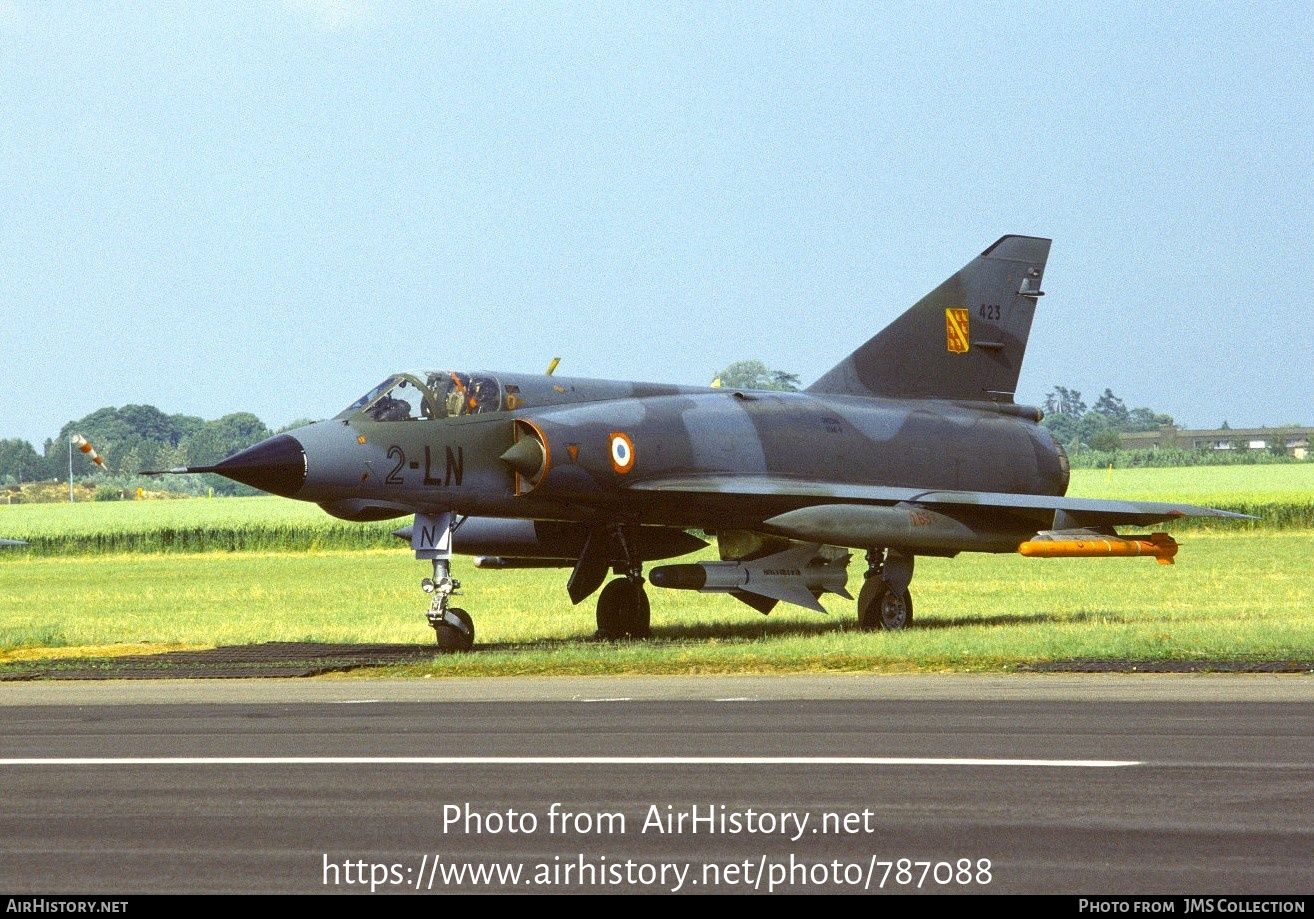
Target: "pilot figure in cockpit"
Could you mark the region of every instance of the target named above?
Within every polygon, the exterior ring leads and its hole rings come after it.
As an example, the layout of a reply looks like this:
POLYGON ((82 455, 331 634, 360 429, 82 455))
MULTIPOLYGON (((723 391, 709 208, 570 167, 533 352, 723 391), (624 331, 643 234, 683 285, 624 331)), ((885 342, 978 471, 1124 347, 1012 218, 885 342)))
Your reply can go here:
POLYGON ((445 399, 445 406, 447 417, 453 417, 460 416, 463 412, 465 397, 465 390, 464 385, 456 375, 452 373, 452 380, 445 399))
POLYGON ((472 383, 473 392, 469 400, 471 413, 481 413, 497 411, 499 400, 496 383, 487 379, 476 377, 472 383))

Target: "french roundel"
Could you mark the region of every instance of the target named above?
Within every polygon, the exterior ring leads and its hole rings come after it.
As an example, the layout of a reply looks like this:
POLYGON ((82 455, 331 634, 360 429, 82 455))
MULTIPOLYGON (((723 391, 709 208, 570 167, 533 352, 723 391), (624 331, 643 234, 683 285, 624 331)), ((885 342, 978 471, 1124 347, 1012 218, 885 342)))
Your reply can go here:
POLYGON ((623 474, 628 472, 633 468, 635 460, 635 452, 633 443, 630 437, 622 432, 613 432, 610 436, 610 459, 614 470, 618 473, 623 474))

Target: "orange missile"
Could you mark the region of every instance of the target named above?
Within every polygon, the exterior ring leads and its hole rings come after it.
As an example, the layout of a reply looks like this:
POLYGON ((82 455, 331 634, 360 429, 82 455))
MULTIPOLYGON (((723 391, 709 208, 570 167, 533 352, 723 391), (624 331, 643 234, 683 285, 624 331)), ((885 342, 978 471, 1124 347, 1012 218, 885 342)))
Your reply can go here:
POLYGON ((1153 557, 1161 564, 1172 564, 1179 547, 1176 541, 1165 532, 1131 536, 1108 536, 1094 535, 1078 538, 1044 538, 1030 540, 1021 544, 1017 550, 1025 557, 1052 558, 1099 557, 1153 557))

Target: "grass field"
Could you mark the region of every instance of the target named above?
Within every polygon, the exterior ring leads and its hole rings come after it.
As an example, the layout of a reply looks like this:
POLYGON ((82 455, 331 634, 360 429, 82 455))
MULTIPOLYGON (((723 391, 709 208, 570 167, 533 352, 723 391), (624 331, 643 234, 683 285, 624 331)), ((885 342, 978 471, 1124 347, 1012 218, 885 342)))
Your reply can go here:
POLYGON ((271 496, 257 497, 14 505, 0 505, 0 537, 30 541, 32 554, 83 555, 122 552, 262 551, 381 548, 399 544, 391 532, 409 520, 367 524, 353 523, 328 516, 318 505, 271 496))
MULTIPOLYGON (((1086 657, 1307 659, 1314 655, 1314 581, 1307 572, 1314 553, 1314 532, 1227 536, 1202 534, 1185 543, 1177 565, 1164 567, 1142 559, 1030 560, 1015 556, 964 555, 955 560, 920 558, 914 588, 917 627, 899 634, 857 632, 851 602, 827 596, 830 616, 785 606, 765 618, 727 596, 651 589, 654 641, 619 645, 593 642, 593 604, 569 605, 563 571, 480 571, 462 564, 463 603, 476 618, 478 653, 437 660, 425 673, 561 673, 939 669, 998 670, 1029 662, 1086 657)), ((30 658, 52 648, 91 654, 293 640, 424 643, 432 640, 418 583, 426 568, 401 547, 388 551, 104 556, 89 564, 65 557, 5 559, 0 566, 0 661, 30 658)), ((853 564, 851 587, 856 588, 861 566, 853 564)))
MULTIPOLYGON (((267 497, 0 505, 0 537, 29 540, 31 554, 64 554, 78 556, 100 553, 134 552, 263 551, 390 548, 397 541, 389 534, 408 520, 361 524, 332 519, 315 505, 271 496, 267 497)), ((1069 494, 1080 497, 1178 501, 1238 511, 1258 516, 1257 522, 1177 522, 1170 529, 1217 529, 1227 533, 1247 529, 1314 529, 1314 463, 1259 466, 1197 467, 1178 469, 1074 470, 1069 494)))
POLYGON ((1314 502, 1314 462, 1266 465, 1094 470, 1073 470, 1068 493, 1074 496, 1096 498, 1122 498, 1139 500, 1180 501, 1208 505, 1239 502, 1259 504, 1286 502, 1299 503, 1314 502))
MULTIPOLYGON (((1040 560, 966 553, 956 559, 919 558, 913 588, 916 627, 901 633, 858 632, 852 602, 827 595, 828 616, 786 605, 764 618, 728 596, 651 589, 654 640, 617 644, 593 641, 593 600, 572 607, 565 593, 566 570, 479 571, 458 557, 463 605, 475 616, 477 653, 442 658, 406 674, 509 673, 670 673, 910 670, 1006 670, 1029 663, 1076 658, 1308 660, 1314 656, 1314 527, 1225 525, 1182 533, 1178 565, 1162 566, 1145 559, 1040 560)), ((313 506, 275 498, 0 506, 0 536, 53 540, 54 550, 0 550, 0 663, 56 655, 94 655, 273 641, 430 643, 418 581, 430 572, 388 533, 405 520, 365 526, 335 521, 313 506), (133 552, 113 548, 126 533, 133 552), (178 541, 177 533, 194 534, 195 546, 178 541)), ((1314 465, 1075 472, 1072 495, 1184 500, 1192 503, 1314 506, 1314 465)), ((853 562, 849 587, 856 593, 863 566, 853 562)))
POLYGON ((1250 529, 1314 529, 1314 463, 1268 465, 1096 470, 1073 470, 1068 494, 1077 497, 1184 502, 1254 515, 1259 519, 1251 523, 1221 522, 1205 519, 1175 523, 1170 529, 1215 529, 1234 530, 1239 526, 1250 529))

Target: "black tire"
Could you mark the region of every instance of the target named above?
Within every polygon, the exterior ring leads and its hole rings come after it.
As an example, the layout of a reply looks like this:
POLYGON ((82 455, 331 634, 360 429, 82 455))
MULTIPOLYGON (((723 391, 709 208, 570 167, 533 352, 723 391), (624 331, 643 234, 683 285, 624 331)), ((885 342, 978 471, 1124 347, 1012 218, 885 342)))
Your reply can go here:
POLYGON ((605 640, 617 640, 624 637, 625 633, 624 607, 629 586, 629 581, 621 577, 606 584, 599 595, 596 610, 597 638, 605 640))
POLYGON ((913 607, 910 591, 906 589, 900 594, 893 591, 885 581, 878 577, 871 577, 864 582, 858 597, 858 622, 862 630, 883 630, 896 631, 909 627, 913 620, 913 607))
POLYGON ((597 639, 616 640, 628 637, 639 639, 647 638, 650 634, 650 603, 641 581, 632 581, 627 578, 616 578, 606 585, 599 596, 597 607, 597 639))
POLYGON ((887 587, 879 577, 869 577, 864 580, 858 596, 857 603, 858 624, 860 629, 864 631, 879 630, 881 627, 878 615, 875 613, 880 599, 887 587))
POLYGON ((635 639, 647 639, 651 636, 650 621, 651 615, 650 602, 641 582, 635 582, 634 591, 637 601, 629 610, 630 614, 625 625, 626 634, 635 639))
POLYGON ((459 619, 465 628, 464 632, 448 622, 441 623, 435 627, 436 639, 440 650, 447 653, 464 652, 472 650, 474 642, 474 626, 472 618, 463 608, 450 608, 447 612, 459 619))

